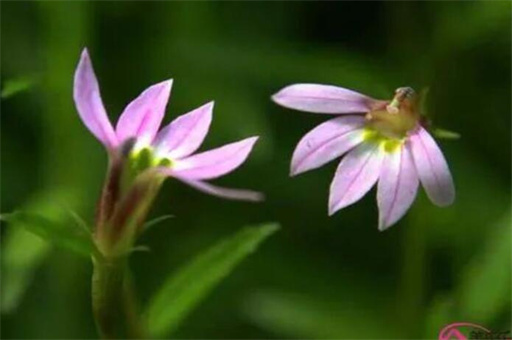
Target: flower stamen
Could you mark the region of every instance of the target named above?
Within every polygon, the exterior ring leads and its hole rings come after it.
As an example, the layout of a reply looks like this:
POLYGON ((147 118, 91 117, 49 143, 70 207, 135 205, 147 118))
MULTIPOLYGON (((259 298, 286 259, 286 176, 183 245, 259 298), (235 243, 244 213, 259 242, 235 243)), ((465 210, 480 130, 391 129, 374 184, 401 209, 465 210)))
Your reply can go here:
POLYGON ((417 109, 415 91, 409 87, 400 87, 395 91, 395 95, 390 103, 383 109, 378 109, 371 111, 366 114, 367 126, 377 131, 384 136, 393 139, 402 139, 417 126, 419 117, 417 109))

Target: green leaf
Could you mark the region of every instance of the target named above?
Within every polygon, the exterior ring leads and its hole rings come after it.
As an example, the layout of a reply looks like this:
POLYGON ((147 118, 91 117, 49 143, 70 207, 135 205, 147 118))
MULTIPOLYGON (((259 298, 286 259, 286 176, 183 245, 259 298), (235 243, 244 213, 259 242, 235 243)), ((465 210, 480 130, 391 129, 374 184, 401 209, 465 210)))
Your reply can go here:
POLYGON ((13 79, 6 80, 4 84, 0 96, 4 99, 10 97, 19 93, 27 90, 32 87, 35 83, 34 77, 26 76, 13 79))
POLYGON ((160 223, 166 220, 174 217, 174 215, 163 215, 158 217, 157 217, 145 223, 142 228, 142 232, 146 232, 147 230, 160 223))
POLYGON ((154 337, 163 337, 176 329, 180 323, 205 296, 243 260, 246 256, 255 251, 261 242, 278 230, 279 226, 272 223, 254 227, 248 227, 243 229, 227 239, 221 241, 202 253, 175 273, 169 277, 162 287, 151 300, 146 314, 149 334, 154 337))
POLYGON ((78 254, 89 257, 93 254, 98 255, 99 253, 94 244, 90 236, 82 228, 78 229, 67 224, 59 223, 35 213, 21 211, 17 211, 9 214, 2 214, 1 219, 11 224, 20 226, 45 240, 63 248, 70 250, 78 254))
MULTIPOLYGON (((2 275, 1 304, 1 313, 10 313, 16 310, 23 298, 25 292, 33 280, 36 272, 45 259, 52 248, 51 244, 23 228, 19 223, 14 222, 5 232, 2 242, 1 271, 2 275)), ((54 203, 61 201, 74 205, 74 196, 67 191, 57 190, 48 190, 36 194, 23 205, 23 210, 35 212, 42 214, 56 223, 65 223, 67 215, 60 205, 54 203)))
POLYGON ((72 210, 67 209, 69 214, 73 219, 76 224, 85 234, 90 235, 91 235, 91 228, 90 228, 82 217, 72 210))
POLYGON ((458 139, 461 137, 459 133, 443 129, 437 128, 436 127, 433 131, 434 136, 441 139, 451 139, 453 140, 458 139))

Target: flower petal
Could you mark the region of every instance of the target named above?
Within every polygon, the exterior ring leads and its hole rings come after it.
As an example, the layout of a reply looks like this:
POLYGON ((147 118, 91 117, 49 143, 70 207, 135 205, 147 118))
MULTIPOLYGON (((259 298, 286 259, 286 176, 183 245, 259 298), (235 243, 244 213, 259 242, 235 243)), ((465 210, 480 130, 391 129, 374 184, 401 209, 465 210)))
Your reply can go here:
POLYGON ((377 143, 363 143, 347 154, 340 163, 330 187, 329 208, 329 215, 333 215, 337 211, 357 201, 361 198, 368 192, 378 179, 380 171, 383 156, 383 152, 377 143))
POLYGON ((81 57, 74 76, 74 99, 77 110, 82 121, 94 136, 109 149, 114 149, 118 144, 116 136, 107 115, 101 99, 99 87, 87 49, 82 50, 81 57))
POLYGON ((314 84, 295 84, 284 88, 271 98, 278 104, 288 108, 316 113, 326 113, 330 114, 343 113, 364 113, 370 111, 372 105, 376 100, 351 90, 335 86, 314 84))
POLYGON ((453 203, 455 196, 455 190, 453 180, 447 163, 440 149, 434 140, 424 128, 420 127, 415 134, 410 136, 410 146, 419 178, 428 196, 433 203, 439 206, 446 206, 453 203))
POLYGON ((416 195, 419 182, 413 159, 408 148, 404 144, 400 148, 392 152, 388 152, 384 157, 379 179, 377 193, 377 198, 379 210, 379 230, 384 230, 397 222, 407 211, 413 202, 416 195))
POLYGON ((319 167, 342 155, 349 150, 362 142, 363 138, 363 130, 365 119, 361 116, 346 116, 335 118, 321 124, 309 132, 301 139, 294 152, 291 164, 291 176, 319 167))
POLYGON ((177 159, 188 156, 199 148, 208 132, 212 118, 213 102, 210 102, 192 111, 177 118, 159 132, 154 143, 158 153, 166 154, 170 159, 177 159))
POLYGON ((157 132, 165 113, 165 109, 169 98, 172 84, 172 80, 168 80, 149 87, 134 100, 128 104, 118 121, 116 127, 116 133, 120 143, 130 138, 136 137, 138 141, 142 141, 148 144, 152 142, 157 132))
POLYGON ((245 161, 258 138, 259 137, 252 137, 244 140, 226 145, 218 148, 194 155, 176 162, 173 166, 174 171, 179 177, 190 179, 210 179, 219 177, 232 171, 238 167, 245 161))
POLYGON ((262 193, 249 190, 237 189, 226 188, 215 186, 211 184, 201 181, 197 180, 193 180, 181 177, 174 177, 179 180, 202 192, 215 196, 228 199, 250 201, 255 202, 264 201, 264 196, 262 193))

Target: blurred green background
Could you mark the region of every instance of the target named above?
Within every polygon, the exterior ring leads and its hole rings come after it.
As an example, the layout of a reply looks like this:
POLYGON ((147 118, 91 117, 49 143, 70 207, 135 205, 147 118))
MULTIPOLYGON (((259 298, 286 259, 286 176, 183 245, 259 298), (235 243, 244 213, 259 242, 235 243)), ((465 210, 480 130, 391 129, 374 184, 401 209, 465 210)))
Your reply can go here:
MULTIPOLYGON (((511 3, 507 1, 457 2, 79 2, 2 2, 1 79, 2 83, 1 148, 1 212, 27 207, 57 217, 66 209, 74 210, 91 222, 106 168, 106 152, 80 122, 72 101, 72 78, 82 47, 88 46, 100 83, 103 99, 112 119, 147 86, 171 77, 175 80, 165 121, 215 99, 214 120, 204 149, 253 135, 263 136, 245 166, 215 183, 264 191, 269 199, 263 204, 232 202, 206 196, 170 179, 164 186, 151 215, 173 214, 177 217, 153 229, 139 243, 151 246, 150 253, 136 253, 130 260, 143 304, 168 273, 206 247, 247 224, 277 220, 283 227, 227 278, 181 326, 173 338, 434 338, 443 326, 454 321, 474 322, 495 330, 511 330, 511 3), (457 198, 453 206, 443 209, 432 206, 422 191, 408 215, 386 233, 377 231, 377 210, 374 190, 360 202, 327 218, 328 190, 337 162, 295 178, 287 177, 291 154, 300 137, 327 117, 284 109, 270 102, 270 95, 286 85, 301 82, 337 84, 386 100, 398 86, 430 87, 429 110, 436 125, 461 133, 460 141, 440 141, 456 182, 457 198)), ((90 303, 90 262, 51 246, 24 231, 2 226, 2 338, 96 338, 90 303)))

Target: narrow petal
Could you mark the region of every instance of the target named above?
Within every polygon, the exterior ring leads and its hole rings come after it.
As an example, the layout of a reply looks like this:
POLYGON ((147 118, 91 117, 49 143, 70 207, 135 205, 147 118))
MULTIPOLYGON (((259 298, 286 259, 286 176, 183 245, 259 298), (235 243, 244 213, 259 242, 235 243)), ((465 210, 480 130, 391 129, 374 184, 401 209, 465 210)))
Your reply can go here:
POLYGON ((178 161, 172 166, 175 173, 182 178, 193 179, 210 179, 219 177, 232 171, 238 167, 245 161, 252 149, 258 137, 252 137, 244 140, 226 145, 218 148, 194 155, 178 161))
POLYGON ((240 200, 256 202, 263 201, 265 196, 262 193, 249 190, 237 189, 225 188, 216 186, 202 181, 189 179, 180 177, 174 177, 181 181, 202 192, 215 196, 228 199, 235 200, 240 200))
POLYGON ((379 230, 384 230, 397 222, 407 211, 413 202, 416 195, 419 182, 412 156, 407 147, 404 145, 393 152, 387 153, 384 157, 377 189, 377 199, 379 210, 379 230))
POLYGON ((337 211, 359 200, 368 192, 378 179, 383 156, 383 152, 377 144, 373 143, 365 143, 360 145, 350 152, 343 158, 338 167, 330 187, 329 208, 329 215, 333 215, 337 211))
POLYGON ((109 149, 114 149, 117 145, 117 139, 111 124, 106 113, 100 94, 99 87, 87 49, 83 49, 79 63, 75 72, 74 81, 74 99, 77 110, 82 121, 94 136, 109 149))
POLYGON ((312 130, 303 137, 297 146, 292 157, 291 168, 291 176, 319 167, 342 155, 349 150, 362 142, 363 138, 363 130, 365 119, 361 116, 347 116, 335 118, 321 124, 312 130))
POLYGON ((298 110, 316 113, 338 114, 341 113, 364 113, 369 111, 372 105, 376 100, 351 90, 335 86, 314 84, 295 84, 284 88, 277 93, 272 98, 276 103, 285 107, 298 110))
POLYGON ((177 118, 159 132, 154 143, 158 153, 165 154, 172 159, 177 159, 188 156, 198 149, 208 132, 212 118, 212 112, 214 103, 210 102, 192 111, 177 118))
POLYGON ((165 113, 165 109, 169 98, 172 84, 172 80, 168 80, 157 84, 150 87, 143 92, 127 106, 117 122, 116 131, 117 136, 120 142, 122 142, 130 138, 135 137, 140 141, 148 144, 152 142, 157 132, 165 113))
POLYGON ((410 146, 419 178, 428 196, 433 203, 439 206, 446 206, 452 204, 455 198, 455 189, 451 174, 447 163, 440 149, 434 140, 424 128, 420 127, 416 133, 410 136, 410 146))

